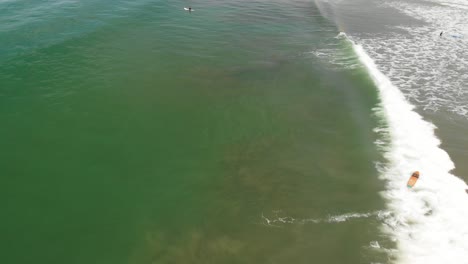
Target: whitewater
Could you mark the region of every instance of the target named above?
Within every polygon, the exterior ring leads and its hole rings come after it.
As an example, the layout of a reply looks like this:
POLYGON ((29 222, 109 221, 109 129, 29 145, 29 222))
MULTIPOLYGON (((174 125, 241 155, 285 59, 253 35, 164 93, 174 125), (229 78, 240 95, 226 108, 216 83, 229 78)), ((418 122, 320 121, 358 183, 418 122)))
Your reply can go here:
POLYGON ((387 188, 383 194, 393 215, 385 219, 385 230, 393 235, 398 246, 398 263, 468 263, 468 227, 466 223, 468 216, 468 196, 465 190, 468 186, 461 179, 450 173, 454 166, 449 156, 440 146, 440 141, 434 134, 435 126, 425 120, 414 111, 414 107, 407 101, 399 89, 382 73, 360 45, 353 43, 354 49, 360 60, 366 68, 379 90, 381 103, 374 111, 385 120, 385 124, 375 130, 388 140, 388 144, 379 144, 385 154, 388 163, 380 169, 381 178, 387 182, 387 188), (406 188, 406 182, 414 170, 420 170, 421 176, 414 189, 406 188))
MULTIPOLYGON (((398 249, 389 253, 396 254, 397 263, 411 264, 428 263, 468 263, 468 205, 467 184, 453 173, 455 165, 446 151, 441 148, 441 142, 435 134, 436 126, 416 112, 416 108, 434 112, 443 111, 465 117, 467 112, 466 65, 465 53, 467 45, 466 33, 468 17, 466 2, 456 0, 438 1, 440 0, 414 1, 390 0, 376 4, 382 7, 389 7, 422 23, 388 28, 398 29, 387 33, 357 34, 346 35, 343 31, 339 36, 352 44, 355 53, 378 89, 380 102, 374 111, 381 123, 375 130, 381 138, 375 142, 386 158, 385 164, 377 163, 380 178, 385 181, 386 187, 382 194, 386 201, 388 210, 385 218, 381 218, 384 231, 392 237, 398 249), (406 183, 412 173, 417 170, 421 172, 421 176, 413 189, 407 189, 406 183)), ((343 23, 338 17, 343 17, 338 7, 342 1, 316 1, 324 15, 335 21, 339 29, 343 23)))
POLYGON ((433 0, 420 2, 386 1, 386 5, 425 23, 421 26, 408 26, 399 28, 410 34, 398 34, 388 38, 377 37, 360 39, 356 42, 351 40, 355 51, 379 90, 381 105, 374 111, 385 123, 375 130, 386 140, 387 144, 379 144, 388 162, 385 166, 380 166, 380 176, 388 183, 383 195, 392 214, 384 220, 386 231, 394 237, 398 248, 398 263, 468 263, 468 196, 465 191, 467 184, 451 172, 456 167, 448 155, 440 146, 441 142, 435 135, 435 126, 422 118, 408 100, 413 102, 423 109, 436 112, 442 110, 466 117, 466 70, 467 66, 464 53, 468 44, 465 39, 467 24, 466 4, 456 0, 444 1, 433 0), (419 169, 421 176, 414 189, 408 190, 405 186, 410 174, 419 169), (443 30, 443 36, 438 35, 443 30))
POLYGON ((383 7, 391 8, 399 13, 418 21, 418 25, 408 23, 393 27, 388 30, 382 27, 383 34, 374 34, 370 36, 354 36, 376 63, 381 71, 402 91, 407 99, 417 107, 429 112, 447 113, 454 118, 462 118, 466 120, 468 116, 468 64, 466 53, 468 46, 468 6, 465 1, 453 0, 437 0, 413 1, 389 0, 382 4, 383 7))

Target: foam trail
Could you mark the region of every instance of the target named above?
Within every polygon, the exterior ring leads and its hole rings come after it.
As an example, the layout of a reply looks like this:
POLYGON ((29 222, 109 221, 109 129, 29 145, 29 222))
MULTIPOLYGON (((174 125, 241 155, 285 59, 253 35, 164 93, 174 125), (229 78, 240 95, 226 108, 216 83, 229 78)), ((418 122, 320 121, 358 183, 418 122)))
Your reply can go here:
POLYGON ((393 217, 384 219, 387 225, 385 229, 394 236, 398 247, 398 262, 412 264, 468 263, 468 196, 465 191, 467 184, 450 173, 454 165, 447 153, 439 147, 440 142, 434 133, 435 126, 424 120, 420 115, 413 111, 413 106, 408 103, 399 89, 392 84, 388 78, 379 71, 374 62, 366 53, 362 47, 353 43, 353 47, 361 62, 367 69, 379 91, 381 103, 376 112, 381 118, 387 122, 385 127, 378 128, 377 131, 388 138, 389 144, 383 147, 388 164, 380 171, 381 177, 387 181, 387 188, 384 194, 393 217), (411 173, 416 170, 420 170, 421 176, 414 189, 407 189, 406 183, 411 173))
POLYGON ((379 211, 364 213, 348 213, 337 215, 330 215, 325 218, 321 218, 313 219, 315 218, 300 219, 296 219, 292 217, 288 216, 281 216, 278 214, 282 211, 276 211, 274 217, 268 218, 262 213, 261 218, 262 216, 262 223, 268 226, 274 226, 279 227, 280 224, 299 224, 316 223, 314 224, 322 223, 333 224, 346 222, 350 220, 359 219, 364 218, 375 217, 379 219, 383 219, 389 216, 389 213, 385 211, 379 211))

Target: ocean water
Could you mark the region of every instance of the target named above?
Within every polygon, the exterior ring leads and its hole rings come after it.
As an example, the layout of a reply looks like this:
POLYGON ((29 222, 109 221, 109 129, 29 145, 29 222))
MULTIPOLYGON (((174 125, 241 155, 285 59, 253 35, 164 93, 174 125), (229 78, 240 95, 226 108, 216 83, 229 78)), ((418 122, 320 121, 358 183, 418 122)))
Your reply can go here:
POLYGON ((466 176, 467 91, 466 82, 466 4, 462 1, 369 1, 312 0, 200 1, 73 1, 56 1, 0 0, 0 196, 0 228, 1 263, 386 263, 465 263, 468 246, 466 176), (407 190, 406 180, 415 169, 422 173, 415 189, 407 190), (193 13, 182 10, 192 5, 193 13))

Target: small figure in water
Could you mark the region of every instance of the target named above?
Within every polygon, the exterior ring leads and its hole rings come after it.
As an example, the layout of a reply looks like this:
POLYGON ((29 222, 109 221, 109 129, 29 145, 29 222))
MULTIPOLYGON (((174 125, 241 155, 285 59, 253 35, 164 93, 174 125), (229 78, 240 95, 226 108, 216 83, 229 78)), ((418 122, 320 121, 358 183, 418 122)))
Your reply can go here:
POLYGON ((443 31, 441 31, 439 36, 442 37, 443 33, 443 31))
POLYGON ((189 6, 188 11, 191 12, 192 10, 191 6, 190 8, 189 6))

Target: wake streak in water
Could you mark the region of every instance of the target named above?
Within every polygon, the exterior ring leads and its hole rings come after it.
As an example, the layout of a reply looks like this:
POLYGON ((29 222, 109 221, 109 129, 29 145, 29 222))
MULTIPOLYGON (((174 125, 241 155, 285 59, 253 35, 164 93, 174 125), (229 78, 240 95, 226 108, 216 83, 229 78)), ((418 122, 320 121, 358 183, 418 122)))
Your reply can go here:
POLYGON ((347 213, 339 215, 330 215, 324 218, 314 218, 298 219, 288 216, 280 216, 278 210, 273 217, 267 218, 262 212, 262 223, 268 226, 278 227, 285 224, 303 224, 312 223, 316 224, 321 223, 326 223, 331 224, 345 222, 349 220, 355 219, 375 217, 380 220, 383 220, 389 217, 390 212, 384 211, 378 211, 366 213, 347 213))

